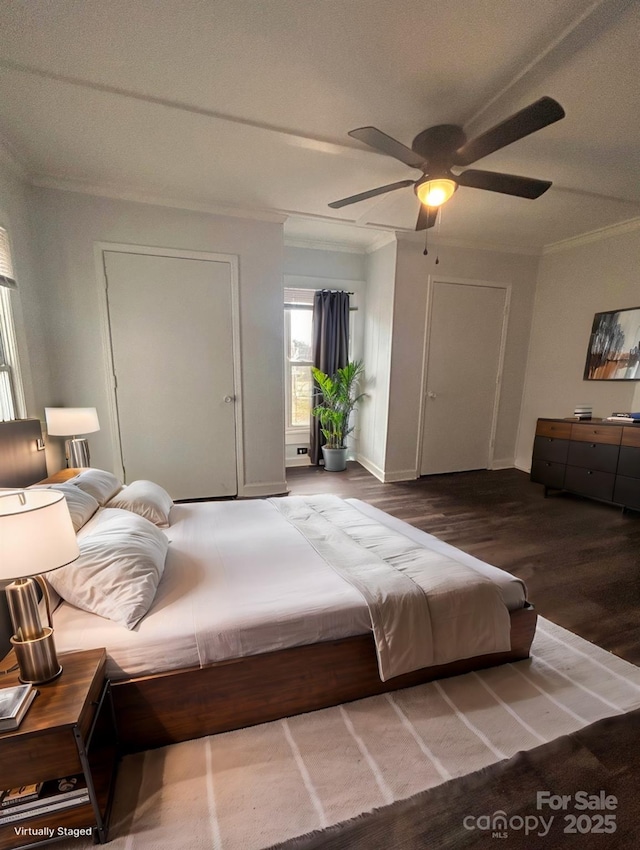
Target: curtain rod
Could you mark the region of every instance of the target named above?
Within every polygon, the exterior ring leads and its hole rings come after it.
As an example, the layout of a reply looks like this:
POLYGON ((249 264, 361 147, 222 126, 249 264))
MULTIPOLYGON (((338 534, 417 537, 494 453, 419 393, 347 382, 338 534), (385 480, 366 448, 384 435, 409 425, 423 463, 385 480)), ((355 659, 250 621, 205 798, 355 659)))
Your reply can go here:
MULTIPOLYGON (((293 310, 312 310, 312 304, 294 304, 286 302, 285 301, 284 305, 286 309, 293 310)), ((358 311, 359 308, 350 306, 348 311, 353 312, 358 311)))

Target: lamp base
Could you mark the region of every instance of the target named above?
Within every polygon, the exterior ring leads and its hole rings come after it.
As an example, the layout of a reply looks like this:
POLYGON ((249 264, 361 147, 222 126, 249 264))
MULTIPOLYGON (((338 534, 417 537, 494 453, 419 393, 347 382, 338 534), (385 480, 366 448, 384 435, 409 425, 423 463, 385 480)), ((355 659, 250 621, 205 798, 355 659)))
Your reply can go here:
POLYGON ((74 438, 65 441, 65 452, 69 468, 90 467, 90 459, 88 441, 84 438, 74 438))
POLYGON ((14 635, 10 638, 19 666, 19 678, 21 682, 32 684, 43 684, 57 678, 62 672, 62 666, 58 663, 53 636, 53 628, 44 627, 42 637, 25 640, 21 640, 14 635))

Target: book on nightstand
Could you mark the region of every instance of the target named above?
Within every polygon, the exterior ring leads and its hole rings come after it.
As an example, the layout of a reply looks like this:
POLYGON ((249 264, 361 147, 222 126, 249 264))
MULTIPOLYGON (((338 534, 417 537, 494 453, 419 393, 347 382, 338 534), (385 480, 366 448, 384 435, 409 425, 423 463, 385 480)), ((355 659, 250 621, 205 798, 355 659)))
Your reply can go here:
POLYGON ((17 729, 28 709, 39 692, 29 684, 19 685, 0 689, 0 732, 12 731, 17 729))
POLYGON ((38 799, 43 783, 39 782, 34 784, 20 786, 6 791, 0 792, 0 811, 20 804, 29 802, 38 799))
POLYGON ((25 786, 1 792, 0 807, 0 825, 21 820, 30 817, 37 817, 43 814, 71 807, 89 801, 89 794, 84 776, 80 775, 51 780, 32 786, 25 786))

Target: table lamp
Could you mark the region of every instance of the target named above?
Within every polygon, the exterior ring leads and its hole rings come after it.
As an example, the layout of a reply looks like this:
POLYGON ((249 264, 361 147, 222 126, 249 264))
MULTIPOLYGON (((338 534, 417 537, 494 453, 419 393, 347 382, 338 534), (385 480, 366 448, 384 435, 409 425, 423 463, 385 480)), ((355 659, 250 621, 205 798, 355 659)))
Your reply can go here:
POLYGON ((41 684, 56 678, 62 671, 55 652, 48 590, 44 581, 39 574, 53 570, 76 560, 79 555, 79 549, 70 514, 63 494, 53 489, 0 491, 0 581, 13 580, 5 589, 14 632, 11 641, 20 670, 20 680, 26 683, 41 684), (42 587, 50 625, 43 627, 41 623, 36 590, 36 580, 42 587))
POLYGON ((46 407, 45 412, 48 434, 52 436, 59 436, 72 437, 65 441, 65 453, 69 467, 90 467, 90 459, 88 443, 86 439, 76 436, 100 431, 96 408, 52 408, 46 407))

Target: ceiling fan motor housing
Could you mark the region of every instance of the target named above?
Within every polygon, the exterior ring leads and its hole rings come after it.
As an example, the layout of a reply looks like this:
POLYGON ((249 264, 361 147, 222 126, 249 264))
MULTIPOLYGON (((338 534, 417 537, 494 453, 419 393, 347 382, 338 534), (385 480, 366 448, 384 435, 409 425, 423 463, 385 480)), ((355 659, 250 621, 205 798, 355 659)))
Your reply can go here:
POLYGON ((453 153, 466 142, 466 135, 461 127, 457 125, 445 124, 431 127, 418 134, 414 139, 411 146, 414 151, 429 161, 430 171, 440 170, 439 165, 447 171, 451 165, 453 153))

